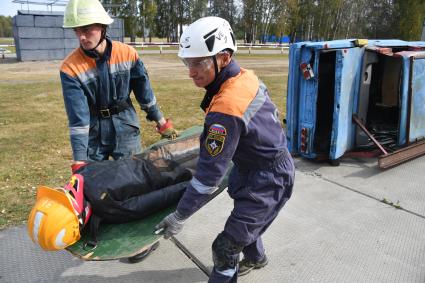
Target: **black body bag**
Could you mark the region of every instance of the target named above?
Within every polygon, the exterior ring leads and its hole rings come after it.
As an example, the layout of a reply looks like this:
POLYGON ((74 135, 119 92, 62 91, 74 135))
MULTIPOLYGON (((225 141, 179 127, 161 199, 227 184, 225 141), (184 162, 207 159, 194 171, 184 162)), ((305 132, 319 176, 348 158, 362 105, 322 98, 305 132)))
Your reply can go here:
POLYGON ((131 159, 125 159, 113 161, 92 162, 81 168, 76 173, 82 175, 84 179, 84 197, 92 205, 92 215, 89 222, 90 231, 95 241, 100 222, 117 223, 127 222, 139 219, 177 203, 182 196, 187 184, 194 174, 199 155, 199 136, 202 129, 198 129, 190 134, 171 141, 161 141, 131 159))

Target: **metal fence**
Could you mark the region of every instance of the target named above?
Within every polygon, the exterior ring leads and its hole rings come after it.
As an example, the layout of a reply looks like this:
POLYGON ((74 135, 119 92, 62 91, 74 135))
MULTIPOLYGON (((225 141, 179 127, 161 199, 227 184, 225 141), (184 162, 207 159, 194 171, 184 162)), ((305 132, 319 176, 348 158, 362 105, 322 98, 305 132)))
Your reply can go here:
MULTIPOLYGON (((256 50, 267 50, 267 49, 271 50, 280 51, 282 54, 289 49, 289 44, 284 43, 284 44, 275 43, 263 44, 249 44, 243 43, 237 45, 239 50, 246 50, 250 54, 256 50)), ((143 51, 145 47, 146 48, 152 49, 154 46, 154 50, 158 50, 160 54, 166 50, 164 49, 173 48, 178 49, 179 43, 158 43, 136 42, 125 42, 125 43, 134 47, 141 48, 143 51)))
MULTIPOLYGON (((126 42, 126 44, 130 45, 145 52, 149 50, 153 53, 157 53, 161 54, 166 53, 176 53, 178 50, 178 43, 167 43, 159 42, 161 43, 137 42, 126 42)), ((289 44, 247 44, 243 43, 238 45, 238 52, 242 51, 249 54, 263 51, 272 50, 274 54, 278 53, 283 54, 287 52, 289 48, 289 44)), ((13 44, 0 45, 0 57, 4 59, 6 54, 12 53, 7 48, 13 47, 14 49, 15 45, 13 44)))
POLYGON ((6 48, 10 47, 14 48, 16 46, 12 45, 0 45, 0 57, 3 59, 5 59, 5 54, 6 54, 13 53, 6 48))

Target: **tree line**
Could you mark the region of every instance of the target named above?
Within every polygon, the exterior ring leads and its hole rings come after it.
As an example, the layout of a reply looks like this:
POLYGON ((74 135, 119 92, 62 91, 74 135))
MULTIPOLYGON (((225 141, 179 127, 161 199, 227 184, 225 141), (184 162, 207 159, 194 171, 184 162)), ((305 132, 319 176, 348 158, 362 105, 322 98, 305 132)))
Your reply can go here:
POLYGON ((277 38, 288 34, 292 40, 329 40, 347 38, 397 38, 405 40, 420 40, 425 14, 425 0, 279 0, 103 0, 104 5, 114 15, 124 18, 126 35, 134 40, 136 36, 150 40, 154 37, 166 38, 170 43, 178 40, 184 26, 203 16, 217 16, 227 19, 235 31, 237 39, 250 43, 262 42, 265 35, 273 35, 277 38))
MULTIPOLYGON (((258 43, 267 40, 265 36, 274 36, 278 39, 286 35, 290 37, 291 41, 310 40, 328 40, 348 38, 396 38, 404 40, 420 40, 422 30, 425 18, 425 0, 278 0, 102 0, 103 4, 111 14, 123 18, 126 36, 130 37, 133 42, 136 37, 142 37, 144 41, 152 41, 152 37, 166 38, 167 42, 177 42, 184 27, 202 16, 217 16, 227 19, 232 26, 238 40, 242 40, 247 43, 258 43)), ((12 37, 12 17, 0 16, 0 37, 12 37)))
POLYGON ((0 14, 0 37, 13 37, 12 26, 12 18, 9 16, 1 16, 0 14))

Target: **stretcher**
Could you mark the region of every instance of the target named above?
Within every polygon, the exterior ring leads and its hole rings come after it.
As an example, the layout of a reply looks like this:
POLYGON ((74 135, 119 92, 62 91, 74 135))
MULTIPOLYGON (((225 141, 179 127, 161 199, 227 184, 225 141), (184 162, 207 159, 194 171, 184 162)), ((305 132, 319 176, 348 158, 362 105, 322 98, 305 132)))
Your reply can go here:
MULTIPOLYGON (((124 258, 130 258, 146 251, 157 243, 162 237, 162 233, 155 231, 155 226, 166 216, 175 210, 176 204, 156 212, 138 220, 125 223, 115 224, 102 223, 99 228, 96 242, 93 242, 91 234, 85 228, 81 233, 81 238, 74 244, 65 249, 75 256, 88 261, 114 260, 124 258)), ((196 133, 201 133, 202 127, 192 127, 182 132, 178 139, 183 139, 196 133)), ((215 193, 210 196, 210 201, 227 187, 227 175, 221 183, 215 193)), ((167 141, 160 141, 149 148, 153 148, 167 141)))

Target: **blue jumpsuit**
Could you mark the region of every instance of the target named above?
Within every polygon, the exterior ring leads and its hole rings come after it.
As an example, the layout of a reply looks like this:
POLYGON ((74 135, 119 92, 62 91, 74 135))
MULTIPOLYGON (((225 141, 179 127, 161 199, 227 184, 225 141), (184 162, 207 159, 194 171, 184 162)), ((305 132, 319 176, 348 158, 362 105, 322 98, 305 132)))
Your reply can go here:
POLYGON ((236 282, 239 257, 241 251, 248 260, 255 261, 262 260, 265 254, 261 236, 273 221, 292 193, 295 172, 292 158, 287 149, 286 138, 280 123, 276 106, 271 102, 267 88, 251 71, 241 69, 234 60, 217 75, 214 82, 207 87, 207 92, 203 102, 206 113, 204 130, 200 138, 200 155, 196 173, 176 209, 181 216, 188 217, 202 206, 221 181, 231 161, 235 164, 229 176, 228 194, 234 201, 234 206, 222 232, 213 243, 214 270, 208 282, 236 282))
POLYGON ((101 58, 96 58, 81 48, 77 48, 63 61, 60 72, 64 101, 69 122, 70 137, 73 154, 73 159, 78 161, 91 160, 99 161, 108 159, 110 156, 116 159, 128 157, 141 151, 140 126, 137 115, 130 98, 130 92, 133 91, 137 100, 141 107, 147 114, 146 118, 151 121, 158 121, 163 117, 156 103, 156 99, 151 88, 146 70, 135 49, 125 44, 107 39, 107 47, 104 54, 101 58))

